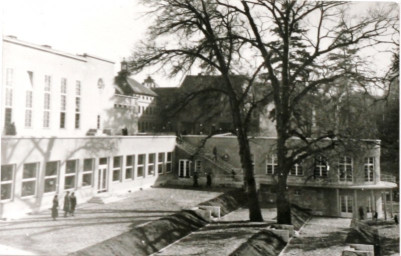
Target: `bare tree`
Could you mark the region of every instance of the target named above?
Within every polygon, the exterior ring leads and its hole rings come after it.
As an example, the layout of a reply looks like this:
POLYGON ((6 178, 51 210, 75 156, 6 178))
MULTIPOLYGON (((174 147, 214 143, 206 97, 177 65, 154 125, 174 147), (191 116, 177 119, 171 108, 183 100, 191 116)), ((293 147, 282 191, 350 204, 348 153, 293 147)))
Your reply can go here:
MULTIPOLYGON (((310 105, 309 101, 320 97, 329 98, 344 91, 335 86, 340 78, 354 77, 369 92, 369 87, 380 81, 357 62, 351 67, 338 67, 338 61, 332 57, 347 49, 356 52, 368 49, 375 45, 388 43, 386 38, 393 33, 392 27, 394 19, 390 10, 372 11, 366 16, 359 19, 350 19, 346 11, 344 2, 331 2, 256 0, 239 1, 217 0, 201 0, 197 1, 183 0, 148 0, 144 2, 153 8, 154 24, 149 29, 149 37, 133 54, 130 66, 133 71, 138 72, 149 66, 156 66, 173 76, 197 68, 222 77, 223 88, 199 89, 198 94, 203 90, 215 91, 228 96, 232 119, 237 132, 241 161, 245 176, 251 221, 261 221, 262 219, 256 192, 256 187, 248 137, 249 123, 253 111, 267 104, 272 96, 275 108, 271 113, 276 123, 278 167, 277 180, 277 223, 291 223, 291 213, 287 187, 287 177, 292 166, 317 153, 334 148, 343 136, 334 129, 320 129, 316 134, 303 127, 304 123, 308 123, 313 116, 306 116, 301 107, 310 105), (247 85, 240 93, 234 88, 230 74, 246 74, 248 78, 247 85), (259 77, 265 78, 257 84, 262 83, 267 89, 258 97, 249 97, 251 91, 259 77), (300 138, 299 143, 289 143, 293 137, 300 138)), ((348 83, 347 89, 357 85, 348 83)))

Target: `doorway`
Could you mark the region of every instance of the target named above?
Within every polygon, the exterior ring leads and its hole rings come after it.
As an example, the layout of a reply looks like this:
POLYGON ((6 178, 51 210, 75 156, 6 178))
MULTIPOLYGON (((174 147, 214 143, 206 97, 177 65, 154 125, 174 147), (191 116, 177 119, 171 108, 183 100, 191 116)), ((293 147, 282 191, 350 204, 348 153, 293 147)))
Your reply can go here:
POLYGON ((341 211, 340 216, 343 217, 352 218, 353 216, 353 196, 347 195, 343 195, 340 197, 341 203, 341 211))
POLYGON ((99 159, 98 174, 97 191, 98 193, 107 192, 107 185, 108 163, 108 159, 106 158, 101 158, 99 159))

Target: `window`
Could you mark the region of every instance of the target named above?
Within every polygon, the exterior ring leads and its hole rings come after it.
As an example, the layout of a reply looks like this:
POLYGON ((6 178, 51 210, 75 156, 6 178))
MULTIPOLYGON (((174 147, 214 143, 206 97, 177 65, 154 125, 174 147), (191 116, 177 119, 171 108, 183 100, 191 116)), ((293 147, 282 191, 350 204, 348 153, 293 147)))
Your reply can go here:
POLYGON ((155 153, 152 153, 148 155, 149 159, 148 164, 148 175, 155 175, 155 153))
POLYGON ((113 158, 113 175, 112 180, 115 181, 120 181, 121 179, 121 158, 123 157, 118 156, 113 158))
POLYGON ((374 158, 372 157, 367 157, 369 158, 365 158, 364 169, 365 181, 368 182, 373 182, 374 180, 373 176, 374 172, 374 158))
POLYGON ((38 163, 26 163, 28 164, 24 164, 23 168, 22 187, 21 195, 22 197, 29 196, 34 196, 36 193, 36 187, 37 175, 38 163))
POLYGON ((327 177, 328 173, 328 164, 326 158, 322 156, 319 156, 315 158, 314 175, 316 177, 327 177))
POLYGON ((65 112, 60 112, 60 128, 65 128, 65 124, 66 114, 65 112))
POLYGON ((5 111, 5 125, 6 127, 10 125, 12 122, 12 108, 6 108, 5 111))
POLYGON ((180 159, 179 162, 179 171, 178 176, 181 178, 190 178, 191 161, 186 159, 180 159))
POLYGON ((13 89, 11 88, 6 88, 6 96, 5 105, 9 107, 12 107, 13 101, 13 89))
POLYGON ((340 158, 338 163, 339 179, 341 181, 353 182, 352 181, 353 176, 352 171, 352 158, 350 157, 345 156, 340 158))
POLYGON ((0 177, 1 175, 0 184, 0 192, 1 190, 0 197, 0 201, 3 200, 8 200, 12 199, 13 193, 13 188, 14 182, 13 184, 14 176, 14 165, 2 165, 1 168, 1 172, 0 177))
POLYGON ((6 71, 6 86, 11 86, 9 87, 13 86, 13 69, 11 68, 7 68, 6 71))
POLYGON ((134 175, 133 171, 134 169, 135 155, 129 155, 127 156, 126 157, 125 174, 125 179, 134 179, 134 175))
POLYGON ((162 174, 163 173, 163 169, 165 154, 163 151, 162 153, 158 153, 158 165, 157 169, 159 174, 162 174))
POLYGON ((144 168, 146 159, 146 155, 145 154, 141 154, 139 155, 138 155, 137 172, 138 177, 144 177, 144 168))
POLYGON ((168 152, 167 154, 166 169, 166 173, 168 173, 172 172, 172 152, 168 152))
POLYGON ((60 94, 61 92, 60 99, 60 128, 65 128, 66 122, 67 98, 67 94, 66 96, 67 90, 67 80, 66 78, 62 78, 61 81, 60 94))
POLYGON ((278 171, 278 167, 277 156, 275 155, 271 155, 267 157, 266 162, 266 174, 273 174, 278 171))
POLYGON ((76 181, 75 177, 76 177, 77 168, 78 160, 68 160, 66 163, 65 180, 64 189, 66 190, 75 188, 76 181))
POLYGON ((201 173, 202 169, 201 171, 202 167, 202 161, 200 160, 196 160, 195 163, 195 172, 199 173, 197 174, 201 173))
POLYGON ((67 90, 67 79, 65 78, 61 78, 61 83, 60 90, 61 94, 66 94, 67 90))
POLYGON ((76 112, 80 112, 80 105, 81 101, 80 103, 81 99, 80 97, 76 97, 75 101, 76 105, 76 112))
POLYGON ((34 84, 34 80, 33 77, 34 75, 32 71, 27 71, 29 83, 31 88, 33 88, 34 84))
POLYGON ((303 169, 301 164, 296 164, 291 168, 290 173, 290 175, 297 176, 302 176, 303 174, 303 169))
POLYGON ((76 89, 75 94, 77 95, 81 95, 81 82, 77 80, 76 83, 76 89))
POLYGON ((75 128, 78 129, 80 128, 80 115, 81 114, 77 113, 75 115, 75 128))
POLYGON ((51 162, 47 162, 45 168, 44 188, 44 192, 46 193, 48 192, 52 192, 56 191, 57 182, 58 172, 58 163, 57 161, 53 161, 51 162))
POLYGON ((97 129, 100 129, 100 125, 101 121, 100 123, 101 119, 100 115, 97 115, 97 129))
POLYGON ((32 127, 32 91, 26 91, 26 99, 25 106, 26 104, 25 117, 25 127, 29 128, 32 127))
POLYGON ((47 75, 45 75, 45 84, 44 91, 46 92, 50 92, 51 90, 51 76, 47 75))
POLYGON ((48 111, 44 111, 43 116, 43 127, 45 128, 49 128, 50 126, 50 112, 48 111))
POLYGON ((84 159, 83 173, 82 176, 82 186, 91 186, 92 184, 92 180, 94 168, 94 159, 84 159))

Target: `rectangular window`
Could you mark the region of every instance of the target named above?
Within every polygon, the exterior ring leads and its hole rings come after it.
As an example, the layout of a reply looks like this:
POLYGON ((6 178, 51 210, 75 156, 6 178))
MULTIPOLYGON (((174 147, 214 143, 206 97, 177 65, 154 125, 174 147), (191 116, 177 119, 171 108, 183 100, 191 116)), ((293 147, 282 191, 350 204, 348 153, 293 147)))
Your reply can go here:
POLYGON ((67 103, 66 95, 61 95, 60 102, 60 110, 62 111, 66 111, 66 101, 67 103))
POLYGON ((163 169, 165 154, 163 151, 162 153, 158 153, 158 173, 161 174, 163 173, 163 169))
POLYGON ((26 108, 25 113, 25 127, 29 128, 32 127, 32 91, 26 91, 26 100, 25 104, 26 108))
POLYGON ((0 178, 1 176, 0 183, 0 201, 4 200, 8 200, 12 199, 13 194, 14 178, 14 165, 3 165, 2 164, 1 169, 0 178))
POLYGON ((45 93, 44 96, 44 109, 46 110, 50 110, 50 105, 51 95, 49 93, 45 93))
POLYGON ((373 182, 374 180, 373 176, 374 172, 374 158, 372 157, 369 157, 365 158, 364 168, 365 182, 373 182))
POLYGON ((195 172, 199 173, 197 174, 201 173, 202 169, 202 161, 200 160, 196 160, 195 163, 195 172))
POLYGON ((80 128, 80 115, 81 114, 77 113, 75 115, 75 128, 78 129, 80 128))
POLYGON ((49 128, 50 126, 50 112, 48 111, 44 111, 43 116, 43 127, 45 128, 49 128))
POLYGON ((64 190, 73 189, 76 187, 76 176, 77 170, 78 160, 68 160, 66 163, 65 179, 64 190))
POLYGON ((137 169, 137 173, 138 177, 144 177, 144 171, 146 159, 146 155, 145 154, 142 154, 138 155, 137 169))
POLYGON ((47 162, 45 166, 46 170, 45 168, 44 188, 44 192, 46 193, 48 192, 52 192, 56 191, 57 182, 58 174, 58 163, 57 161, 53 161, 51 162, 47 162))
POLYGON ((6 127, 10 125, 12 122, 12 108, 6 108, 5 111, 5 125, 6 127))
POLYGON ((352 158, 350 157, 345 156, 340 158, 338 163, 339 179, 341 181, 343 181, 352 182, 353 174, 352 166, 353 166, 352 162, 352 158))
POLYGON ((149 159, 148 164, 148 175, 155 175, 155 155, 156 154, 152 153, 148 155, 149 159))
POLYGON ((77 95, 81 95, 81 82, 77 80, 76 83, 76 89, 75 94, 77 95))
POLYGON ((31 128, 32 126, 32 110, 28 109, 26 109, 25 112, 25 127, 27 128, 31 128))
POLYGON ((121 166, 122 164, 121 159, 123 158, 118 156, 113 158, 113 175, 112 180, 115 181, 121 181, 121 166))
POLYGON ((32 91, 26 91, 26 108, 30 108, 28 109, 32 108, 32 91))
POLYGON ((92 184, 92 180, 94 168, 94 159, 84 159, 83 173, 82 176, 82 186, 91 186, 92 184))
POLYGON ((75 100, 76 106, 76 110, 75 108, 76 112, 80 112, 80 108, 81 98, 80 97, 76 97, 75 100))
POLYGON ((172 152, 168 152, 167 154, 166 169, 166 173, 168 173, 172 172, 172 152))
POLYGON ((303 169, 301 164, 296 164, 291 168, 290 175, 295 176, 302 176, 303 174, 303 169))
POLYGON ((322 156, 319 156, 315 158, 314 175, 316 177, 327 177, 328 173, 328 164, 326 158, 322 156))
POLYGON ((275 155, 269 155, 271 156, 267 156, 266 163, 266 174, 273 174, 278 171, 278 167, 277 156, 275 155))
POLYGON ((67 79, 65 78, 61 78, 61 82, 60 89, 61 94, 66 94, 67 90, 67 79))
POLYGON ((125 174, 125 179, 134 179, 134 175, 133 171, 134 169, 135 155, 129 155, 127 156, 126 157, 125 174))
POLYGON ((65 122, 66 114, 65 112, 61 112, 60 115, 60 128, 65 128, 65 122))
POLYGON ((6 95, 5 106, 10 107, 12 107, 13 101, 13 89, 11 88, 6 88, 6 95))
POLYGON ((36 195, 36 194, 37 172, 39 163, 26 163, 28 164, 24 164, 23 168, 22 187, 21 196, 23 197, 28 196, 32 196, 36 195))
POLYGON ((51 91, 51 76, 47 75, 45 75, 45 84, 44 91, 49 92, 51 91))
POLYGON ((97 117, 97 129, 100 129, 100 125, 101 121, 100 123, 101 118, 99 114, 97 117))
POLYGON ((7 68, 6 71, 6 86, 12 87, 13 85, 13 69, 11 68, 7 68))

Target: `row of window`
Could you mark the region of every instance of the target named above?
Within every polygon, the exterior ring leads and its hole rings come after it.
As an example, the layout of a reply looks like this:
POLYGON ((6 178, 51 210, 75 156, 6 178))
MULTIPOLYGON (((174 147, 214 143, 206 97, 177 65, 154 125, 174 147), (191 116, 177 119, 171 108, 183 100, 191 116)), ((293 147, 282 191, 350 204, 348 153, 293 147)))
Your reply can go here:
MULTIPOLYGON (((133 180, 136 177, 144 177, 145 168, 147 165, 148 175, 155 175, 156 169, 159 174, 168 173, 172 171, 172 152, 162 152, 158 153, 142 154, 137 155, 137 161, 135 161, 136 155, 119 156, 113 157, 112 172, 112 182, 123 181, 123 173, 125 180, 129 179, 133 180), (122 163, 125 159, 125 164, 122 163)), ((21 184, 21 197, 36 196, 38 187, 39 163, 27 163, 23 165, 23 170, 21 184)), ((15 181, 15 165, 1 165, 0 194, 0 200, 8 200, 12 199, 15 181)), ((59 183, 60 175, 59 176, 60 161, 50 161, 45 163, 44 179, 43 186, 44 193, 55 192, 59 183)), ((77 159, 66 161, 64 180, 64 190, 73 189, 77 188, 78 178, 77 178, 80 161, 77 159)), ((93 185, 94 172, 95 166, 95 159, 89 158, 83 160, 83 164, 81 173, 82 177, 81 186, 84 187, 93 185)), ((106 165, 107 170, 108 158, 100 158, 98 163, 100 168, 106 165)))
MULTIPOLYGON (((52 77, 48 75, 45 75, 44 80, 44 88, 43 119, 43 128, 50 128, 51 106, 51 101, 52 97, 51 93, 52 89, 52 77)), ((13 69, 8 68, 6 72, 6 93, 5 126, 12 124, 12 115, 13 87, 12 89, 13 81, 13 69)), ((33 100, 33 71, 27 71, 28 80, 32 86, 26 91, 25 100, 25 120, 24 124, 26 128, 32 128, 33 100)), ((65 128, 66 117, 67 89, 67 78, 61 78, 60 89, 61 96, 60 103, 60 128, 65 128)), ((75 92, 76 96, 75 101, 76 108, 75 119, 75 127, 76 129, 80 128, 80 115, 81 97, 80 99, 81 91, 81 82, 77 79, 75 86, 75 92)))
POLYGON ((153 131, 155 128, 155 124, 153 122, 143 121, 139 121, 138 124, 138 131, 140 132, 153 131))
MULTIPOLYGON (((353 182, 353 161, 351 157, 346 156, 338 159, 338 173, 340 181, 353 182)), ((326 158, 322 156, 318 156, 320 157, 315 158, 314 167, 314 177, 327 177, 330 167, 326 158)), ((364 180, 367 182, 373 182, 374 176, 374 157, 366 157, 364 164, 364 180)), ((276 155, 269 155, 266 160, 266 174, 273 174, 278 172, 278 164, 276 155)), ((303 176, 303 167, 299 164, 295 164, 292 168, 289 174, 295 176, 303 176)))

